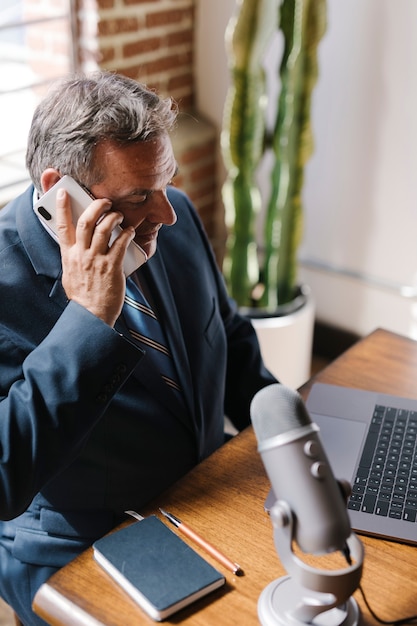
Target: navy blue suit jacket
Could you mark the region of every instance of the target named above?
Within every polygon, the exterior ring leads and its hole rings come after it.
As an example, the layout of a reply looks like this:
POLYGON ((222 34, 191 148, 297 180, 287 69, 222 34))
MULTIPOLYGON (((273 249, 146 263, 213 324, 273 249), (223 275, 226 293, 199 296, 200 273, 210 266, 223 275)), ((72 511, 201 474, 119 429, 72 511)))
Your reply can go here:
POLYGON ((185 406, 175 402, 141 350, 130 341, 121 317, 114 330, 73 301, 68 302, 61 283, 60 249, 39 222, 32 209, 33 187, 0 211, 0 515, 0 538, 18 560, 35 565, 61 566, 121 520, 125 509, 138 509, 224 443, 223 417, 226 413, 239 429, 249 424, 249 404, 257 390, 276 381, 262 364, 256 337, 250 323, 239 315, 227 293, 199 219, 185 194, 169 188, 168 195, 179 218, 175 226, 161 228, 156 254, 139 271, 151 290, 159 315, 165 326, 185 394, 185 406))

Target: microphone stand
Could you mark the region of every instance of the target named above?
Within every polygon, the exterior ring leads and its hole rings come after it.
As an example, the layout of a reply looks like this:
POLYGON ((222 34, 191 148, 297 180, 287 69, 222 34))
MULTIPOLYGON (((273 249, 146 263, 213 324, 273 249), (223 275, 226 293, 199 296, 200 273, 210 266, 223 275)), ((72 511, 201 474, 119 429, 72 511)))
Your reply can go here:
POLYGON ((294 554, 292 547, 294 536, 294 524, 292 511, 286 502, 278 500, 270 510, 270 515, 274 529, 274 538, 275 546, 281 561, 290 576, 279 578, 268 585, 261 594, 258 603, 258 615, 262 626, 303 626, 307 625, 318 626, 358 626, 360 614, 357 603, 351 596, 360 583, 364 554, 363 545, 353 532, 346 541, 353 561, 347 568, 331 571, 313 568, 305 563, 294 554))

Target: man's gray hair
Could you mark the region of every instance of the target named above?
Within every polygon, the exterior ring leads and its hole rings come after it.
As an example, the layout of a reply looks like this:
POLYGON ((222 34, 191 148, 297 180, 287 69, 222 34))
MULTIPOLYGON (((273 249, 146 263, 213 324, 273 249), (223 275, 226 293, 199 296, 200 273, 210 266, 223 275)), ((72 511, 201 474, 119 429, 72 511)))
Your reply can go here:
POLYGON ((175 104, 170 98, 164 99, 143 85, 129 78, 109 72, 99 72, 86 76, 73 76, 57 83, 35 110, 29 135, 26 157, 26 164, 33 182, 38 190, 42 191, 40 179, 43 171, 50 167, 57 169, 61 175, 67 174, 88 187, 102 181, 103 174, 100 170, 100 164, 94 162, 94 152, 97 145, 103 141, 110 141, 122 145, 147 140, 156 135, 169 132, 175 123, 177 112, 175 104))

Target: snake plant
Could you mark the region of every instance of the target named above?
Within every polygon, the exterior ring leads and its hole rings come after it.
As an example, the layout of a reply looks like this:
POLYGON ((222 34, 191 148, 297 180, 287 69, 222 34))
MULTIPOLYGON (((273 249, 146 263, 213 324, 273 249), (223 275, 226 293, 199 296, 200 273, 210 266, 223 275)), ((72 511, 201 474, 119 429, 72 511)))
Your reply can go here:
POLYGON ((326 0, 237 0, 236 10, 229 23, 226 33, 226 42, 231 71, 231 85, 226 101, 222 140, 224 158, 228 174, 223 190, 227 224, 229 228, 228 253, 224 269, 232 295, 240 306, 271 311, 293 299, 297 290, 297 254, 302 232, 302 195, 304 167, 313 150, 310 116, 311 95, 318 76, 317 51, 318 45, 325 31, 326 19, 326 0), (283 50, 279 65, 280 87, 273 130, 267 129, 266 110, 270 91, 264 69, 264 59, 267 48, 278 31, 283 40, 283 50), (257 169, 266 151, 273 155, 269 196, 263 207, 256 179, 257 169), (263 236, 257 236, 258 214, 262 216, 263 236))

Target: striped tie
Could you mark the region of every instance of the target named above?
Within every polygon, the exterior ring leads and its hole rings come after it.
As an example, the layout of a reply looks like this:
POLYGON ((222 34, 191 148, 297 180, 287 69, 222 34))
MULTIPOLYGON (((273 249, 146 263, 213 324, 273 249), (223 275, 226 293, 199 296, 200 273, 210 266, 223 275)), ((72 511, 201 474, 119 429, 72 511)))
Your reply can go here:
POLYGON ((167 346, 163 330, 154 312, 142 292, 131 278, 127 278, 126 287, 125 303, 123 309, 124 317, 130 333, 134 339, 144 348, 149 348, 148 352, 159 370, 163 379, 169 387, 180 392, 181 389, 177 381, 177 377, 171 353, 167 346))

